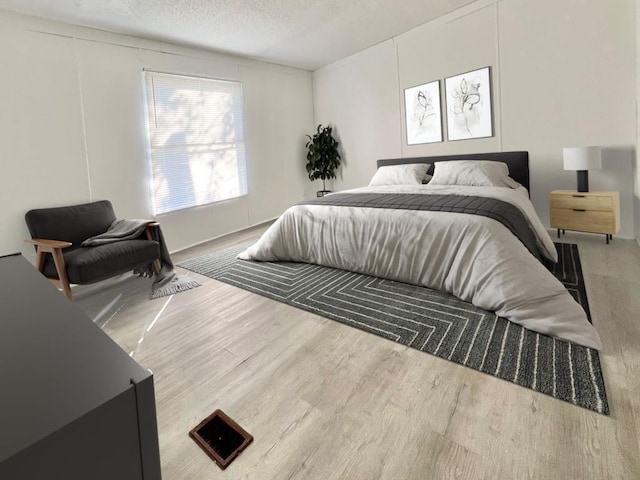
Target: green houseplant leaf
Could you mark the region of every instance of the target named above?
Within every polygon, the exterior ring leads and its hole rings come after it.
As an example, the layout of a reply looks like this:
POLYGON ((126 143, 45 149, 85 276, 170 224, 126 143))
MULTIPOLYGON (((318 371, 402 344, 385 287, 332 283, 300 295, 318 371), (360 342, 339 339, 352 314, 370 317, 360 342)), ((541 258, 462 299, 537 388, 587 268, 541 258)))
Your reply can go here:
POLYGON ((325 184, 326 179, 332 178, 336 178, 336 171, 340 164, 341 157, 338 151, 339 142, 332 136, 332 126, 325 127, 318 125, 316 132, 313 136, 307 135, 308 141, 306 145, 307 150, 308 148, 306 169, 310 180, 323 179, 323 190, 326 191, 325 184))

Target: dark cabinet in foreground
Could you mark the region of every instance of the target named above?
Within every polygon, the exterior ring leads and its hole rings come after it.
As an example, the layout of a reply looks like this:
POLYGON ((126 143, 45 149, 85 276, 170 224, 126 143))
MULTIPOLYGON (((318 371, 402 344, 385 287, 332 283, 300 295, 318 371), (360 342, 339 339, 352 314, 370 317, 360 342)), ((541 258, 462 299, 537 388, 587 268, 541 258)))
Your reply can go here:
POLYGON ((140 366, 83 313, 59 292, 21 255, 0 257, 0 480, 48 479, 81 480, 157 480, 161 479, 153 380, 152 374, 140 366))

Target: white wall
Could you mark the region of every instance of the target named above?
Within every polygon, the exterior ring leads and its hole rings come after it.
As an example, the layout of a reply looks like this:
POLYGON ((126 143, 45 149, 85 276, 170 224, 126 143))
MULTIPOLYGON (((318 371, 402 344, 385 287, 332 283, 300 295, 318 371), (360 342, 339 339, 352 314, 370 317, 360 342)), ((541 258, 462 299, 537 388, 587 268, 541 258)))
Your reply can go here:
POLYGON ((636 100, 635 104, 636 110, 636 148, 635 157, 636 159, 634 167, 635 188, 634 192, 635 198, 634 206, 635 212, 635 235, 637 243, 640 245, 640 153, 637 147, 640 136, 640 122, 638 122, 638 109, 640 105, 640 18, 640 0, 636 0, 635 6, 636 46, 636 100))
POLYGON ((24 213, 32 208, 73 204, 106 198, 111 200, 119 218, 152 218, 142 84, 142 68, 241 81, 243 85, 249 193, 246 197, 159 216, 170 249, 175 250, 276 217, 290 204, 312 195, 317 186, 308 181, 304 167, 306 134, 313 130, 312 80, 309 72, 136 38, 8 13, 0 13, 0 246, 0 255, 20 251, 33 259, 33 250, 22 241, 29 236, 24 221, 24 213))
POLYGON ((615 190, 620 192, 621 206, 621 237, 634 237, 634 219, 633 168, 636 142, 635 95, 635 39, 634 6, 632 1, 603 2, 596 0, 537 1, 509 0, 499 4, 503 150, 527 149, 531 151, 532 196, 543 221, 548 222, 548 192, 553 189, 576 188, 576 173, 562 170, 562 146, 599 145, 603 147, 603 170, 589 172, 590 190, 615 190))
POLYGON ((375 158, 400 156, 400 127, 397 119, 400 114, 400 106, 397 92, 399 88, 396 72, 396 58, 395 47, 392 41, 387 41, 366 50, 361 53, 314 72, 314 104, 316 123, 331 124, 335 126, 334 133, 340 144, 342 163, 337 180, 328 184, 334 183, 344 189, 361 186, 364 178, 369 179, 375 171, 375 158))
MULTIPOLYGON (((636 97, 635 6, 633 0, 606 2, 599 0, 482 0, 364 51, 314 72, 314 101, 317 123, 332 123, 340 133, 349 161, 335 189, 367 184, 375 169, 377 158, 516 150, 530 151, 531 196, 539 216, 548 225, 548 193, 555 188, 574 189, 576 184, 575 172, 565 172, 562 167, 562 147, 600 144, 603 148, 603 170, 590 172, 591 190, 619 190, 621 197, 621 237, 634 237, 634 172, 636 137, 635 101, 636 97), (408 146, 405 135, 403 89, 485 66, 492 66, 494 136, 490 138, 408 146), (382 134, 373 128, 381 125, 387 127, 382 134)), ((446 139, 446 116, 443 120, 446 139)))

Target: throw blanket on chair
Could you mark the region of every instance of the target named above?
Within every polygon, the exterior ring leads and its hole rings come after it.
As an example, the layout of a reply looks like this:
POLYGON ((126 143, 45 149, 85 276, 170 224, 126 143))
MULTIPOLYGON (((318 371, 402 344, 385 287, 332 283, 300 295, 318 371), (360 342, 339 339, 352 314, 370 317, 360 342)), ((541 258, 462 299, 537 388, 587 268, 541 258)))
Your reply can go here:
MULTIPOLYGON (((150 298, 154 299, 191 289, 201 285, 185 275, 180 275, 176 273, 160 227, 157 226, 153 228, 155 239, 159 243, 160 253, 161 269, 153 283, 150 298)), ((105 233, 90 238, 82 242, 82 247, 92 247, 114 242, 135 239, 144 234, 148 224, 156 222, 151 220, 135 219, 119 219, 114 222, 105 233)), ((133 272, 143 276, 152 277, 155 272, 151 264, 144 270, 137 270, 133 272)))

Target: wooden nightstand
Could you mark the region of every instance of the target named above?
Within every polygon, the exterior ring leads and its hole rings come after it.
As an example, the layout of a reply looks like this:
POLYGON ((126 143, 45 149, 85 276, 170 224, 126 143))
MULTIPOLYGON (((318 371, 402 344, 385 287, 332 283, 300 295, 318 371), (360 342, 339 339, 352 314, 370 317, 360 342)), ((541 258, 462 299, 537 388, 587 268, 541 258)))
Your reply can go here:
POLYGON ((619 192, 581 192, 565 190, 555 190, 550 193, 550 219, 551 227, 558 229, 558 237, 560 237, 560 231, 570 230, 605 234, 607 245, 613 234, 618 233, 620 226, 619 192))

